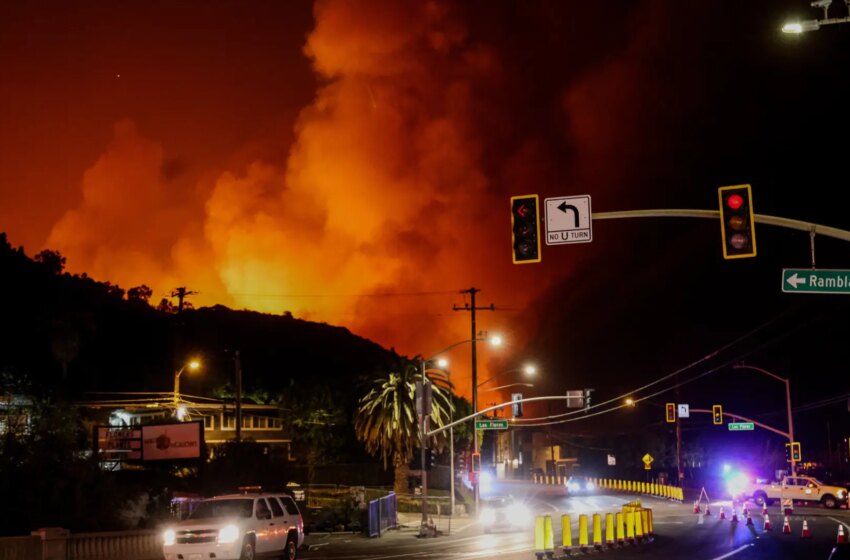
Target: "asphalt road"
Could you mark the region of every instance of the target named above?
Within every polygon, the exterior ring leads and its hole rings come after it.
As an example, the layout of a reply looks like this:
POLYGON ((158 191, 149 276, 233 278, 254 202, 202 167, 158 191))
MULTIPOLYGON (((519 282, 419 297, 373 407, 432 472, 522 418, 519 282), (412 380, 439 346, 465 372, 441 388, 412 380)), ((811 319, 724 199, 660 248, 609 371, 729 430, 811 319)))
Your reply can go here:
MULTIPOLYGON (((731 523, 730 502, 712 502, 712 516, 702 517, 693 513, 692 504, 680 504, 640 495, 643 506, 653 508, 654 536, 651 542, 604 550, 599 554, 610 560, 637 558, 704 560, 791 559, 826 560, 836 540, 839 522, 843 524, 850 540, 850 512, 846 510, 827 510, 819 507, 795 508, 791 521, 792 534, 782 534, 783 517, 777 505, 768 509, 773 531, 764 531, 762 513, 750 503, 753 526, 746 525, 745 519, 731 523), (805 539, 801 537, 804 518, 812 537, 805 539), (728 519, 719 521, 719 508, 723 504, 728 519)), ((448 519, 435 520, 443 534, 435 538, 419 538, 416 515, 402 516, 408 522, 402 529, 387 532, 379 538, 369 539, 353 535, 309 535, 306 542, 309 549, 300 553, 305 560, 388 560, 417 558, 530 560, 535 559, 533 530, 487 534, 473 518, 453 518, 450 529, 448 519)), ((556 557, 561 555, 560 514, 570 513, 573 523, 573 538, 576 543, 578 513, 615 512, 624 504, 639 496, 619 494, 574 497, 566 497, 560 488, 551 489, 524 483, 509 483, 495 490, 525 501, 535 513, 552 515, 555 531, 556 557)))

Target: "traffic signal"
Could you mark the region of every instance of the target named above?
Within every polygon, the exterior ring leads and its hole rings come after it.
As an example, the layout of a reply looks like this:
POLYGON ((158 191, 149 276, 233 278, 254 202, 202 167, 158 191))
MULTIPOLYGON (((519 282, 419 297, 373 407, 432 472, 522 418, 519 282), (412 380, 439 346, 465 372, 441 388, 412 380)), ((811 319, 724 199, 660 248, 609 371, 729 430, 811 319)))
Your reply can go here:
POLYGON ((713 425, 723 425, 723 420, 722 405, 713 405, 712 409, 713 419, 713 425))
POLYGON ((676 407, 675 403, 666 403, 666 423, 676 423, 676 407))
POLYGON ((472 454, 471 459, 471 472, 477 473, 480 472, 481 456, 478 452, 472 454))
POLYGON ((436 453, 434 449, 429 449, 426 458, 426 470, 431 470, 436 464, 436 453))
POLYGON ((519 264, 541 262, 539 227, 540 225, 538 195, 511 196, 512 237, 513 251, 513 264, 519 264))
POLYGON ((786 462, 791 462, 791 443, 785 443, 785 448, 786 462))
POLYGON ((790 444, 791 448, 791 457, 794 462, 801 462, 801 444, 798 442, 793 442, 790 444))
POLYGON ((720 208, 720 218, 724 259, 731 259, 751 257, 756 257, 756 249, 755 226, 751 192, 751 186, 747 184, 734 186, 720 187, 718 191, 720 208))

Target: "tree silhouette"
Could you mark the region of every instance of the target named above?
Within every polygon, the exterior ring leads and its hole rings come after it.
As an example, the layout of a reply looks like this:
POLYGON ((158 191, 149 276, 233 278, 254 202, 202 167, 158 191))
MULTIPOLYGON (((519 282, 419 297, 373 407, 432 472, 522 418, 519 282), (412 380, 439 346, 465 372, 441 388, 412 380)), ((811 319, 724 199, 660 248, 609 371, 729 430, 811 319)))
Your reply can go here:
POLYGON ((49 250, 44 250, 34 256, 34 260, 39 263, 52 273, 58 275, 62 274, 65 268, 66 258, 57 251, 49 250))
POLYGON ((127 292, 127 299, 131 301, 141 301, 145 303, 148 303, 153 293, 152 289, 146 285, 142 284, 142 285, 136 287, 130 288, 127 292))
MULTIPOLYGON (((407 475, 414 450, 419 447, 420 434, 415 407, 415 384, 422 379, 418 359, 401 358, 394 372, 390 372, 386 378, 375 380, 373 388, 362 398, 354 419, 355 431, 359 440, 364 442, 368 452, 382 457, 385 470, 390 459, 394 468, 394 487, 397 493, 405 493, 407 489, 407 475)), ((434 383, 431 419, 431 429, 440 427, 446 424, 453 406, 449 397, 449 388, 434 383)), ((445 443, 445 435, 441 434, 431 441, 438 449, 445 443)))

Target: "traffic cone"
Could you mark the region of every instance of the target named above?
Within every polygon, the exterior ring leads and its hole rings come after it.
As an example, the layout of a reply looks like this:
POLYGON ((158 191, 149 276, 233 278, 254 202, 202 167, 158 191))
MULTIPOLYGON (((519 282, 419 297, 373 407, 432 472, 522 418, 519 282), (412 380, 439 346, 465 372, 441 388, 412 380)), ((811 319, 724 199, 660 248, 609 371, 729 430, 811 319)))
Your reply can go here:
POLYGON ((732 512, 731 522, 737 523, 738 522, 737 511, 735 507, 733 505, 732 512))
POLYGON ((803 523, 801 538, 810 538, 811 536, 807 523, 807 522, 804 518, 803 523))
POLYGON ((766 531, 771 531, 772 529, 770 520, 768 514, 764 513, 764 525, 763 530, 766 531))
POLYGON ((783 528, 782 530, 783 534, 791 534, 791 530, 789 518, 787 515, 784 518, 783 528))
POLYGON ((842 544, 847 542, 843 524, 839 524, 838 527, 837 544, 842 544))
POLYGON ((721 504, 720 509, 719 516, 719 520, 725 520, 726 518, 723 506, 721 504))
POLYGON ((749 512, 747 512, 746 515, 746 525, 749 526, 753 526, 754 524, 752 520, 751 516, 749 512))
POLYGON ((784 515, 789 516, 793 514, 793 500, 789 499, 787 499, 783 501, 783 503, 784 515))
POLYGON ((747 506, 745 501, 742 508, 742 517, 747 517, 749 513, 748 507, 747 506))
POLYGON ((698 514, 702 513, 701 512, 699 504, 699 500, 694 502, 693 513, 698 514))
POLYGON ((767 503, 766 500, 763 504, 762 509, 762 515, 765 516, 768 512, 767 503))
POLYGON ((706 516, 711 516, 710 507, 710 503, 707 503, 704 514, 706 516))

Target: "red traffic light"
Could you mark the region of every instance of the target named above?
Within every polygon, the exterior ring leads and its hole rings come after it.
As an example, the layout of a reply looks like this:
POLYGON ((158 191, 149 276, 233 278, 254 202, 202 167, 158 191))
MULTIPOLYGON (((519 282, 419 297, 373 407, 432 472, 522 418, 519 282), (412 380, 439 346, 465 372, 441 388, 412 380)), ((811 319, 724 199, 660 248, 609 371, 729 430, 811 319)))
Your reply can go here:
POLYGON ((740 209, 744 202, 744 198, 737 194, 733 194, 727 198, 727 204, 731 209, 735 210, 740 209))
POLYGON ((666 422, 671 423, 676 423, 676 407, 675 403, 666 403, 666 422))

